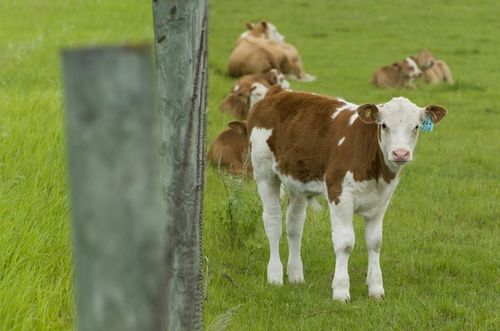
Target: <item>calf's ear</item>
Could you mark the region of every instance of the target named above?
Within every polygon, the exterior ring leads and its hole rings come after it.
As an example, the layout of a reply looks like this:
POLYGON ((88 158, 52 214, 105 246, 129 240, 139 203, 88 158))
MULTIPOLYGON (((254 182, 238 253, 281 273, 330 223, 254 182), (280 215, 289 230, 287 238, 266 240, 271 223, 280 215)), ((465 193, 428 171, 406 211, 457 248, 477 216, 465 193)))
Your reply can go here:
POLYGON ((233 121, 228 123, 228 126, 232 129, 238 132, 242 133, 246 135, 247 133, 247 129, 246 122, 242 121, 233 121))
POLYGON ((263 26, 262 27, 264 30, 265 32, 267 29, 267 22, 266 21, 262 21, 259 23, 263 26))
POLYGON ((248 30, 252 30, 254 26, 253 25, 252 23, 247 21, 245 24, 245 25, 248 30))
POLYGON ((362 122, 366 123, 367 124, 373 124, 378 122, 379 112, 379 111, 376 105, 372 104, 365 104, 358 107, 357 110, 358 115, 362 122))
POLYGON ((437 105, 430 105, 425 108, 425 112, 431 119, 434 124, 436 124, 444 118, 448 110, 441 106, 437 105))

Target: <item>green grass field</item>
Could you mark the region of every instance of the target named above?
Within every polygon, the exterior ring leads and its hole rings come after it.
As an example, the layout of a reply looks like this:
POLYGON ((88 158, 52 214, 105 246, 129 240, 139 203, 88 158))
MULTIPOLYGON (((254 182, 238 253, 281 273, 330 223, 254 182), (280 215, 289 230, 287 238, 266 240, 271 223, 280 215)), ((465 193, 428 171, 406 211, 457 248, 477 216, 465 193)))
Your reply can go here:
MULTIPOLYGON (((498 41, 500 2, 495 0, 419 1, 327 1, 234 1, 210 0, 208 144, 232 118, 219 112, 217 108, 233 82, 226 74, 226 62, 237 37, 243 30, 245 21, 270 20, 300 50, 307 71, 319 78, 313 83, 292 82, 292 88, 339 96, 356 103, 380 103, 402 94, 421 106, 436 103, 448 108, 449 114, 433 133, 421 135, 414 162, 404 170, 403 177, 386 215, 381 262, 387 298, 382 303, 369 300, 364 282, 367 260, 364 245, 362 220, 355 220, 357 243, 350 259, 351 302, 347 304, 334 303, 330 297, 334 258, 327 210, 308 213, 302 248, 306 283, 298 286, 273 287, 266 285, 267 243, 260 218, 261 208, 254 183, 219 174, 212 168, 207 169, 204 241, 206 298, 204 305, 204 321, 208 330, 260 330, 500 330, 499 246, 500 122, 500 45, 498 41), (417 91, 377 90, 370 85, 371 75, 376 68, 416 53, 424 46, 449 63, 456 80, 456 85, 420 86, 417 91)), ((152 15, 150 1, 98 1, 0 0, 0 330, 65 330, 73 328, 73 301, 69 214, 60 66, 60 48, 72 46, 152 40, 152 15)), ((286 238, 282 238, 282 257, 287 257, 286 238)))

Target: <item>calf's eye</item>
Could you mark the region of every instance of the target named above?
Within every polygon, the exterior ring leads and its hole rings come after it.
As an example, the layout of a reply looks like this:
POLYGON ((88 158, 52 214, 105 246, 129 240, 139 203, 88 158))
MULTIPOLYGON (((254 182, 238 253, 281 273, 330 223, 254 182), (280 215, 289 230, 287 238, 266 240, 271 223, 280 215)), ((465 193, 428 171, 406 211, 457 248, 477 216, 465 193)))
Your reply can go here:
POLYGON ((382 123, 381 127, 383 127, 381 128, 385 130, 387 127, 385 123, 382 123))

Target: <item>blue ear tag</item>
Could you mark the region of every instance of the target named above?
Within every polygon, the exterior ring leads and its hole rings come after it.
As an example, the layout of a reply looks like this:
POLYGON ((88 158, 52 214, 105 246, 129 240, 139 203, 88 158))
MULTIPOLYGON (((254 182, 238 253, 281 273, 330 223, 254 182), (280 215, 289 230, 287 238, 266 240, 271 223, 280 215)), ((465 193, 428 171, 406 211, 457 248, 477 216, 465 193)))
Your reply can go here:
POLYGON ((433 123, 430 116, 427 116, 423 122, 421 126, 421 131, 424 132, 431 132, 433 129, 433 123))

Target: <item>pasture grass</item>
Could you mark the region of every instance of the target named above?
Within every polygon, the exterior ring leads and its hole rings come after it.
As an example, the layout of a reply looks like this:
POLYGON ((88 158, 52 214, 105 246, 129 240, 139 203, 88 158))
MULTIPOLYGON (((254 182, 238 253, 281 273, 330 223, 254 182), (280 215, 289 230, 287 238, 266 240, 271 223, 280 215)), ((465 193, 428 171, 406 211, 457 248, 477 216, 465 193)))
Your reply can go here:
MULTIPOLYGON (((233 1, 211 0, 210 4, 209 41, 209 96, 207 114, 207 143, 211 142, 232 118, 218 111, 218 106, 233 83, 226 75, 226 62, 237 37, 243 30, 245 21, 270 20, 300 50, 307 71, 319 78, 313 83, 291 82, 294 89, 341 96, 354 103, 383 102, 394 96, 405 95, 420 106, 435 103, 448 107, 448 116, 430 133, 421 135, 414 162, 407 167, 386 215, 381 262, 387 298, 380 303, 369 299, 364 281, 367 263, 361 219, 355 218, 356 245, 350 259, 351 303, 341 305, 331 300, 331 284, 334 260, 327 208, 317 212, 309 210, 305 227, 302 251, 306 284, 276 287, 265 284, 268 248, 261 220, 261 207, 254 183, 218 173, 217 169, 207 168, 204 232, 205 284, 204 322, 207 328, 214 330, 400 330, 499 330, 499 201, 500 77, 498 36, 500 3, 493 0, 422 1, 394 0, 372 1, 273 1, 233 1), (417 91, 375 89, 369 83, 374 69, 415 53, 424 46, 449 63, 456 81, 455 85, 419 86, 417 91)), ((151 2, 145 1, 50 1, 0 1, 0 330, 65 330, 73 328, 74 318, 68 197, 59 55, 61 47, 148 40, 152 38, 151 2)), ((283 236, 280 255, 286 265, 287 245, 283 236)))

